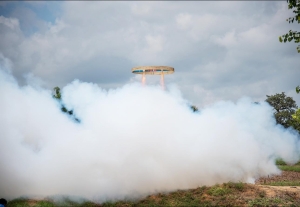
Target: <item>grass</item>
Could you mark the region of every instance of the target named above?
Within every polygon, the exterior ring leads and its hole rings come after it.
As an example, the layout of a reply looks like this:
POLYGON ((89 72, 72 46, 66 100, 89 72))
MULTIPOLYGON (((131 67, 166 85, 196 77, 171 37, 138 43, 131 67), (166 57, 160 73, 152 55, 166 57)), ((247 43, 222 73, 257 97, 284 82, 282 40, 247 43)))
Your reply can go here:
POLYGON ((223 185, 227 186, 232 189, 232 188, 237 190, 240 191, 244 191, 246 187, 245 184, 245 183, 240 182, 236 183, 230 182, 223 185))
POLYGON ((300 186, 300 180, 296 180, 298 181, 283 181, 271 182, 264 185, 279 186, 300 186))
MULTIPOLYGON (((247 184, 240 182, 236 183, 230 182, 227 183, 216 185, 209 187, 204 186, 188 190, 180 190, 166 194, 161 193, 149 196, 143 199, 135 201, 127 201, 107 202, 100 204, 87 201, 82 203, 78 203, 67 199, 65 199, 57 203, 50 200, 32 200, 24 198, 20 198, 9 201, 7 207, 60 207, 64 206, 69 207, 121 207, 134 207, 139 206, 143 207, 166 206, 251 206, 287 206, 285 205, 294 206, 300 206, 300 201, 295 201, 299 198, 295 199, 291 193, 291 197, 268 198, 268 197, 265 191, 247 184)), ((276 160, 276 165, 282 170, 300 172, 300 161, 294 165, 289 165, 281 159, 276 160)), ((267 183, 266 185, 277 186, 300 186, 300 180, 294 181, 279 181, 267 183)))
MULTIPOLYGON (((128 201, 106 202, 101 204, 97 204, 92 202, 86 201, 82 203, 78 203, 68 199, 65 199, 57 203, 50 200, 32 200, 24 198, 20 198, 9 201, 7 207, 75 207, 135 207, 139 206, 144 207, 167 206, 243 206, 247 206, 251 207, 256 206, 293 206, 300 206, 300 201, 296 201, 297 199, 292 193, 290 196, 284 197, 269 198, 265 191, 247 184, 240 182, 236 183, 231 182, 217 185, 209 187, 204 186, 188 190, 180 190, 166 194, 161 193, 149 196, 143 199, 136 201, 128 201)), ((294 165, 289 165, 281 159, 276 160, 276 164, 282 171, 291 171, 300 172, 300 161, 294 165)), ((289 180, 290 181, 279 181, 267 183, 266 185, 277 186, 300 186, 300 180, 293 181, 289 180)))
POLYGON ((33 206, 38 207, 55 207, 55 204, 49 201, 39 201, 33 206))
POLYGON ((50 201, 37 201, 33 202, 29 200, 23 199, 16 199, 8 202, 8 207, 54 207, 63 206, 86 207, 128 207, 134 207, 139 206, 143 207, 166 206, 234 206, 240 206, 246 204, 249 200, 249 198, 244 198, 241 194, 249 190, 258 197, 261 198, 260 194, 264 192, 258 190, 251 185, 245 184, 240 182, 236 183, 229 182, 220 185, 216 185, 209 187, 203 186, 195 189, 185 190, 179 190, 174 192, 168 193, 161 193, 153 195, 147 196, 146 198, 136 201, 129 201, 107 202, 101 204, 97 204, 90 202, 81 203, 81 204, 68 200, 64 200, 59 203, 55 203, 50 201))
POLYGON ((276 166, 277 164, 278 168, 284 171, 289 171, 300 172, 300 161, 293 165, 289 165, 281 159, 277 159, 276 162, 276 166))
POLYGON ((223 196, 231 193, 232 191, 228 188, 226 186, 222 187, 219 187, 218 185, 216 186, 211 187, 209 191, 208 192, 209 195, 216 196, 223 196))
POLYGON ((78 203, 67 199, 61 202, 57 203, 53 202, 54 201, 42 200, 32 200, 24 198, 19 198, 8 202, 7 207, 98 207, 101 205, 87 201, 82 203, 78 203))
POLYGON ((278 204, 283 204, 285 203, 282 199, 278 198, 257 198, 253 200, 250 200, 248 203, 248 205, 251 207, 257 206, 261 207, 278 206, 278 204))
POLYGON ((7 207, 29 207, 29 204, 28 199, 24 198, 18 198, 16 199, 15 199, 11 201, 8 202, 7 207))
POLYGON ((300 165, 278 165, 278 168, 284 171, 289 171, 300 172, 300 165))
MULTIPOLYGON (((50 200, 44 200, 40 201, 36 200, 31 200, 23 198, 16 199, 9 201, 7 207, 60 207, 64 206, 81 207, 153 207, 160 206, 164 207, 175 206, 201 206, 205 207, 212 206, 247 206, 251 207, 258 206, 293 206, 300 206, 300 199, 298 202, 296 194, 290 193, 276 194, 276 197, 269 198, 265 191, 256 186, 240 182, 236 183, 230 182, 228 183, 220 184, 209 187, 204 186, 188 190, 180 190, 168 193, 160 193, 148 196, 140 200, 130 201, 104 202, 106 203, 98 204, 87 201, 83 203, 79 203, 66 199, 56 203, 50 200)), ((285 183, 283 182, 274 183, 274 185, 295 185, 292 180, 285 183)))
MULTIPOLYGON (((277 167, 283 171, 287 171, 300 172, 300 161, 293 165, 289 165, 281 159, 277 159, 276 162, 277 167)), ((283 180, 285 181, 280 181, 270 182, 263 185, 280 186, 300 186, 300 180, 293 180, 295 181, 287 180, 283 180)))
POLYGON ((276 160, 276 165, 287 165, 285 161, 284 161, 280 158, 276 160))

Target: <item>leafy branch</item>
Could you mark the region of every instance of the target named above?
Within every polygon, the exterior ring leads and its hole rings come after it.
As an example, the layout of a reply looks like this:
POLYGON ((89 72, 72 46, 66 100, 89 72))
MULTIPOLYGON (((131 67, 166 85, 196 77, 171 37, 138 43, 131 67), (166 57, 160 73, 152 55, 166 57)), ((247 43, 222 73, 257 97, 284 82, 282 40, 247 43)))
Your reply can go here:
MULTIPOLYGON (((288 9, 293 9, 293 13, 297 14, 293 17, 289 17, 288 19, 285 20, 289 22, 289 23, 293 23, 294 21, 300 23, 300 1, 298 0, 287 0, 288 4, 288 9)), ((300 32, 290 30, 289 32, 283 35, 279 36, 279 40, 282 44, 282 42, 286 43, 287 41, 290 42, 291 42, 293 39, 295 43, 300 43, 300 32)), ((298 45, 297 48, 296 47, 298 53, 300 53, 300 45, 298 45)))

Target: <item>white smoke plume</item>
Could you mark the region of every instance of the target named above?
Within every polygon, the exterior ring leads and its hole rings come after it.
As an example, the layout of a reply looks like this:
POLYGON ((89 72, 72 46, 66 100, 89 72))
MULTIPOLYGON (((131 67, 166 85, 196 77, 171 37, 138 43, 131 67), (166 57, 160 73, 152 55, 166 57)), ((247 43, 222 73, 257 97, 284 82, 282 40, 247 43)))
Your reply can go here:
POLYGON ((165 91, 158 86, 141 87, 140 83, 129 84, 117 89, 103 90, 95 84, 75 81, 63 88, 62 93, 63 102, 69 110, 73 109, 80 123, 78 123, 60 110, 60 104, 52 98, 51 91, 36 86, 32 84, 20 87, 11 75, 0 71, 0 187, 0 195, 8 199, 24 196, 32 197, 37 196, 43 197, 56 195, 77 196, 97 202, 144 196, 154 193, 193 188, 203 185, 211 185, 230 181, 235 182, 252 182, 259 177, 280 173, 275 164, 275 159, 280 157, 291 164, 299 160, 299 139, 294 132, 276 125, 271 106, 266 103, 255 104, 248 98, 243 98, 236 103, 230 102, 220 102, 208 107, 200 109, 200 113, 193 113, 179 91, 174 87, 165 91))

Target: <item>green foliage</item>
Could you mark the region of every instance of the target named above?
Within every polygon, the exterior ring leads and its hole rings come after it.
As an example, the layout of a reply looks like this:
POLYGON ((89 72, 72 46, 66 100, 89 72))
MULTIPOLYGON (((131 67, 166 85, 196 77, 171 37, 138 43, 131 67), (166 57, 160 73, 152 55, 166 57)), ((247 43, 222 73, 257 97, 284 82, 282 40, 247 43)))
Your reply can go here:
POLYGON ((296 89, 296 93, 300 93, 300 86, 297 86, 296 89))
POLYGON ((61 97, 60 88, 56 86, 53 90, 54 90, 54 94, 53 97, 57 99, 61 100, 61 97))
POLYGON ((292 115, 293 120, 297 122, 300 122, 300 108, 298 109, 297 109, 295 113, 292 115))
POLYGON ((208 192, 209 195, 216 196, 223 196, 227 194, 231 193, 231 190, 225 186, 224 187, 220 187, 218 185, 211 187, 211 188, 208 192))
POLYGON ((269 96, 267 94, 267 97, 266 102, 267 102, 273 107, 275 111, 274 114, 277 124, 280 124, 286 128, 292 126, 296 129, 298 129, 294 120, 292 117, 292 116, 298 108, 295 101, 294 101, 292 97, 287 97, 283 91, 281 94, 277 94, 269 96))
POLYGON ((248 204, 250 207, 256 206, 263 207, 275 206, 278 206, 278 204, 282 204, 285 202, 279 198, 257 198, 253 200, 252 200, 249 201, 248 204))
POLYGON ((281 159, 277 159, 276 161, 276 165, 288 165, 281 159))
POLYGON ((300 186, 300 182, 299 180, 297 181, 283 181, 271 182, 264 185, 277 186, 300 186))
POLYGON ((39 201, 34 205, 31 207, 54 207, 57 206, 53 203, 49 201, 39 201))
POLYGON ((232 182, 230 182, 223 185, 229 187, 227 188, 235 189, 239 191, 244 191, 245 189, 245 184, 241 182, 236 183, 232 182))
POLYGON ((190 106, 190 108, 191 108, 193 112, 197 112, 198 110, 198 108, 194 105, 190 106))
POLYGON ((277 159, 276 162, 276 166, 277 164, 278 168, 284 171, 289 171, 300 172, 300 161, 299 161, 296 163, 292 165, 289 165, 281 159, 277 159))
POLYGON ((296 110, 294 114, 292 114, 292 120, 293 118, 292 124, 293 128, 297 130, 299 133, 300 131, 300 108, 296 110))
POLYGON ((7 204, 7 207, 29 207, 28 200, 29 199, 22 198, 19 198, 15 199, 11 201, 10 200, 7 204))
MULTIPOLYGON (((299 131, 300 133, 300 109, 297 109, 296 111, 292 116, 294 123, 293 122, 293 127, 299 131)), ((300 91, 300 86, 297 86, 296 89, 296 93, 298 93, 299 95, 300 91)))
MULTIPOLYGON (((53 205, 48 207, 98 207, 101 205, 88 201, 80 202, 78 202, 74 201, 66 197, 61 200, 57 202, 47 202, 52 204, 53 205)), ((45 207, 43 206, 41 206, 41 207, 45 207)), ((49 206, 45 206, 46 207, 47 207, 49 206)))
MULTIPOLYGON (((293 9, 293 13, 295 13, 295 16, 293 17, 289 17, 286 21, 290 22, 288 23, 293 23, 294 21, 300 23, 300 1, 298 0, 287 0, 288 5, 288 9, 293 9)), ((279 37, 279 41, 282 42, 286 43, 287 41, 291 42, 293 39, 295 43, 299 43, 300 41, 300 32, 289 30, 289 32, 279 37)), ((300 45, 298 45, 296 49, 297 49, 298 53, 300 53, 300 45)))
POLYGON ((287 171, 300 172, 300 165, 278 165, 278 167, 280 170, 287 171))

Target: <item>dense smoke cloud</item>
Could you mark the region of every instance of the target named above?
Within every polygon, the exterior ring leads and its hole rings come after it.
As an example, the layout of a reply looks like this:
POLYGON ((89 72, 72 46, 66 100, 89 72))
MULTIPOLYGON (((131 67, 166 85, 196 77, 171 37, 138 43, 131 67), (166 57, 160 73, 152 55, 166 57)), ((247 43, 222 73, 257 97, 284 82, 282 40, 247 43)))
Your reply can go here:
POLYGON ((275 164, 275 159, 279 157, 291 163, 296 162, 299 158, 299 141, 297 136, 291 129, 287 130, 275 124, 272 108, 265 103, 255 104, 249 98, 242 98, 237 103, 229 102, 220 102, 205 108, 200 109, 200 113, 193 113, 175 85, 164 92, 159 86, 150 86, 142 87, 140 83, 128 84, 118 89, 102 90, 97 84, 74 81, 62 89, 62 103, 70 110, 74 110, 76 117, 80 119, 79 124, 60 110, 60 104, 52 98, 51 91, 37 86, 33 83, 20 87, 12 76, 1 70, 0 75, 0 128, 1 134, 0 167, 0 195, 9 199, 21 196, 46 196, 61 195, 81 197, 99 202, 127 198, 134 198, 157 192, 163 192, 231 181, 253 182, 257 177, 280 173, 275 164))

